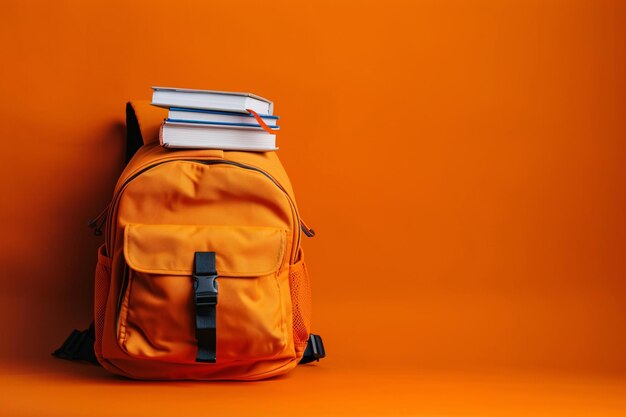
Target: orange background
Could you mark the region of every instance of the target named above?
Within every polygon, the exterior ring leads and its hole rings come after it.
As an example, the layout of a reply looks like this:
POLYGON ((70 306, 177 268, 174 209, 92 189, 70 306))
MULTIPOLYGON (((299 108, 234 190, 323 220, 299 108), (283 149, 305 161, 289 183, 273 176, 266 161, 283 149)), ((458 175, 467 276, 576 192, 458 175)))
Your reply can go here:
POLYGON ((122 404, 135 415, 153 415, 170 410, 205 409, 206 401, 221 413, 294 414, 340 415, 489 414, 580 412, 623 415, 626 408, 626 280, 626 209, 625 142, 626 6, 619 1, 324 1, 320 2, 256 1, 116 1, 1 2, 0 27, 3 42, 0 81, 3 138, 1 228, 0 358, 3 372, 0 405, 12 415, 79 413, 91 402, 89 409, 106 412, 122 404), (138 384, 107 376, 101 369, 50 359, 49 354, 73 327, 84 328, 90 321, 96 248, 100 242, 84 225, 107 204, 123 163, 125 101, 150 97, 152 85, 249 91, 274 99, 276 114, 281 115, 280 156, 292 179, 302 216, 319 234, 304 244, 314 287, 314 329, 323 335, 330 356, 315 367, 301 367, 285 378, 253 384, 138 384), (80 407, 62 398, 82 398, 80 407))

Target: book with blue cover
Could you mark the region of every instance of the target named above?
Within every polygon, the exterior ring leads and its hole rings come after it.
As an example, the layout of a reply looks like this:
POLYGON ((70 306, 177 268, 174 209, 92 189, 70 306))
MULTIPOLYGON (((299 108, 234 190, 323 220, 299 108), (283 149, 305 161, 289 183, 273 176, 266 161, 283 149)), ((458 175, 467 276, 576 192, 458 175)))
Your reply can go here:
MULTIPOLYGON (((242 125, 259 127, 259 124, 252 114, 236 113, 210 110, 190 109, 171 107, 168 116, 168 120, 180 122, 216 123, 227 125, 242 125)), ((279 117, 271 115, 260 114, 261 119, 271 128, 276 128, 279 117)))

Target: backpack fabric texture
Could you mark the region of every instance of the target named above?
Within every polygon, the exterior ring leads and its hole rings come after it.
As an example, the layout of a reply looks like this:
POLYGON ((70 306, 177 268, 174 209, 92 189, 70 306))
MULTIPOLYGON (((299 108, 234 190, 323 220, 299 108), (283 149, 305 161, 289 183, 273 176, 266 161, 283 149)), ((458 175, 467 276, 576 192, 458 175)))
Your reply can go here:
POLYGON ((115 187, 112 200, 103 219, 104 243, 99 249, 95 277, 94 328, 94 352, 98 362, 110 372, 137 379, 257 380, 289 372, 302 360, 306 350, 316 350, 315 360, 323 356, 323 347, 310 346, 311 306, 310 282, 301 245, 304 236, 313 234, 301 221, 290 181, 275 151, 258 153, 201 149, 187 150, 169 150, 158 145, 158 131, 167 111, 142 102, 131 102, 127 108, 128 145, 140 147, 129 160, 115 187))

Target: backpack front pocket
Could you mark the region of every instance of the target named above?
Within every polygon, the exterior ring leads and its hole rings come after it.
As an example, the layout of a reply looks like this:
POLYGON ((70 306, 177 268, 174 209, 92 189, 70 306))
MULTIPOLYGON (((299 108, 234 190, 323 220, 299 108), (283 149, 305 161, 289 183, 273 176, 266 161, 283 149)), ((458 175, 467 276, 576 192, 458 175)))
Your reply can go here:
POLYGON ((126 265, 118 316, 118 341, 121 348, 132 357, 159 360, 175 363, 195 363, 198 350, 196 335, 196 313, 193 270, 195 252, 214 252, 218 279, 218 298, 216 308, 216 354, 218 363, 236 360, 269 358, 292 354, 289 350, 291 333, 288 329, 285 312, 290 306, 288 261, 285 252, 287 245, 287 231, 278 228, 233 226, 154 225, 128 224, 124 233, 124 254, 126 265))

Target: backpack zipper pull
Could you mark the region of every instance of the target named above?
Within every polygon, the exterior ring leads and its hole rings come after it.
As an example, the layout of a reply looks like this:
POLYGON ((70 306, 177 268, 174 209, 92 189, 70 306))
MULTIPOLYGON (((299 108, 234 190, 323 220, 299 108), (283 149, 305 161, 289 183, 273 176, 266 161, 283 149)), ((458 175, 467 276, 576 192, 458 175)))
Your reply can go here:
POLYGON ((305 222, 301 219, 300 218, 300 223, 301 229, 306 236, 310 238, 314 237, 316 233, 315 232, 312 228, 308 227, 305 222))
POLYGON ((94 235, 98 236, 102 235, 102 228, 107 218, 108 212, 110 206, 110 202, 96 217, 88 222, 88 227, 94 229, 94 235))

